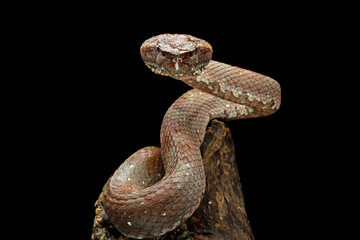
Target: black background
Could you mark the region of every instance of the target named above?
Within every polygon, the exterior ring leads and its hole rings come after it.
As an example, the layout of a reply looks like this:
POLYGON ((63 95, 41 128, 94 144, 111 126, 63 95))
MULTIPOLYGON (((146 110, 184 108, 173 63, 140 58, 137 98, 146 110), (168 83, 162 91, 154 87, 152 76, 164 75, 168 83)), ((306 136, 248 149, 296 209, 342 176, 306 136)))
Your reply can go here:
POLYGON ((162 119, 168 107, 180 96, 191 88, 181 82, 153 74, 142 62, 139 51, 142 42, 155 35, 163 33, 186 33, 208 41, 214 48, 213 59, 268 75, 277 80, 282 88, 282 104, 278 113, 265 118, 234 121, 227 123, 231 130, 237 153, 238 164, 247 212, 256 239, 294 239, 305 235, 304 229, 317 228, 313 208, 320 210, 322 204, 316 196, 324 191, 324 180, 320 177, 325 159, 321 157, 320 139, 330 134, 315 113, 321 111, 317 105, 311 103, 315 97, 319 83, 314 69, 323 50, 320 36, 326 24, 321 21, 307 21, 314 16, 312 11, 303 6, 254 5, 250 6, 241 4, 237 7, 226 4, 215 5, 180 2, 168 7, 155 2, 149 3, 61 3, 41 3, 6 7, 6 60, 6 94, 5 123, 6 154, 3 163, 7 165, 7 171, 2 173, 7 193, 5 203, 16 207, 4 210, 8 215, 5 226, 16 231, 10 233, 19 237, 35 235, 45 239, 48 233, 55 234, 54 238, 73 239, 90 239, 94 210, 93 206, 104 184, 116 168, 130 155, 144 146, 159 145, 159 134, 162 119), (308 99, 304 100, 304 91, 308 99))

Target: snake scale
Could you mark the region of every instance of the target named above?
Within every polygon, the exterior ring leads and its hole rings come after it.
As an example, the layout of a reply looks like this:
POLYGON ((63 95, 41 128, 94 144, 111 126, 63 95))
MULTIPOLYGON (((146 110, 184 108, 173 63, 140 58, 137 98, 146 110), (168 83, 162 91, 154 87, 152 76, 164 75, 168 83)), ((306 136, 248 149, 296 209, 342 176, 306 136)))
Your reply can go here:
POLYGON ((205 191, 205 176, 200 147, 204 138, 207 125, 211 119, 217 118, 227 120, 262 117, 276 112, 280 108, 281 94, 280 85, 270 77, 234 66, 211 60, 213 51, 211 46, 208 42, 189 35, 175 34, 163 34, 151 38, 145 41, 140 48, 141 55, 145 63, 153 72, 182 81, 194 88, 184 94, 173 103, 166 113, 163 120, 160 133, 161 147, 146 147, 137 151, 126 160, 115 172, 105 186, 100 200, 110 221, 120 232, 129 237, 141 239, 155 237, 171 231, 191 216, 199 205, 205 191))

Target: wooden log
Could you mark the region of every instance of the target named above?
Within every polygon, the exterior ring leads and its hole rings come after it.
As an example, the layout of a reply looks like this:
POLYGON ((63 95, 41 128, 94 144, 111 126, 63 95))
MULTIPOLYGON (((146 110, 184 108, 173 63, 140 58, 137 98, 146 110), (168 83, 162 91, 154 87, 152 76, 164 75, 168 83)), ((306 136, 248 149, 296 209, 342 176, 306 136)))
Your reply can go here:
MULTIPOLYGON (((220 240, 224 239, 249 240, 253 240, 254 238, 246 213, 240 180, 237 168, 234 145, 229 128, 222 122, 217 120, 213 120, 206 133, 204 141, 201 148, 205 169, 206 177, 206 189, 204 197, 200 205, 191 217, 176 229, 162 236, 157 237, 152 239, 163 240, 167 239, 180 240, 190 239, 199 240, 220 240)), ((101 204, 97 201, 95 204, 96 210, 96 215, 94 221, 94 225, 91 240, 114 240, 131 239, 125 237, 114 228, 108 220, 101 204)))

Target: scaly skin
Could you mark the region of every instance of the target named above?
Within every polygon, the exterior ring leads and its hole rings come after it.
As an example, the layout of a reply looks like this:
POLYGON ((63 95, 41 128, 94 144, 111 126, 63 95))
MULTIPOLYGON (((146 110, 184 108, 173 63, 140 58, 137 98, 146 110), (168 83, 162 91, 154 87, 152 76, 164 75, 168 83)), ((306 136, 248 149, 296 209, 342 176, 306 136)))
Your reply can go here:
POLYGON ((281 97, 279 84, 269 77, 254 72, 211 60, 212 48, 206 41, 187 35, 165 34, 148 39, 141 47, 141 55, 146 64, 153 72, 183 81, 194 88, 183 95, 169 108, 163 120, 160 137, 161 141, 161 149, 156 147, 146 147, 138 151, 131 156, 119 167, 105 186, 101 200, 104 206, 105 211, 113 225, 126 236, 140 239, 158 236, 171 231, 192 215, 199 205, 205 190, 205 174, 200 149, 209 121, 215 118, 226 120, 261 117, 269 115, 277 111, 280 106, 281 97))

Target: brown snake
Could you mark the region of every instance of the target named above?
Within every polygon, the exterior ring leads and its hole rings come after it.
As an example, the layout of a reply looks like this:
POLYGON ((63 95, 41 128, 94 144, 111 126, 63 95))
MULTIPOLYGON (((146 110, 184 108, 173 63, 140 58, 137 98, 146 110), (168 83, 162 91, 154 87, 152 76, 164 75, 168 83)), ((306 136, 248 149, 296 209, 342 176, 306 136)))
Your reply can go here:
POLYGON ((147 39, 142 45, 140 51, 145 64, 155 73, 183 81, 194 88, 184 94, 172 104, 164 117, 161 128, 161 149, 157 147, 146 147, 137 151, 131 156, 118 168, 105 186, 101 198, 105 211, 111 222, 120 232, 129 237, 138 238, 149 238, 161 235, 172 230, 192 215, 199 205, 205 190, 205 176, 200 147, 205 134, 207 125, 211 119, 217 118, 228 120, 260 117, 269 115, 277 111, 280 107, 281 95, 280 85, 272 78, 247 70, 211 60, 212 54, 212 47, 208 42, 188 35, 164 34, 147 39))

